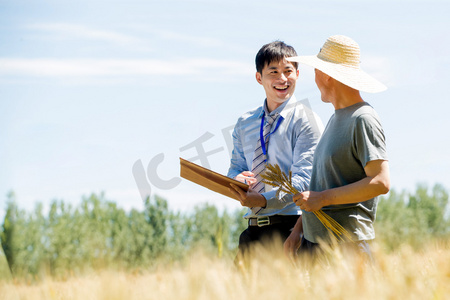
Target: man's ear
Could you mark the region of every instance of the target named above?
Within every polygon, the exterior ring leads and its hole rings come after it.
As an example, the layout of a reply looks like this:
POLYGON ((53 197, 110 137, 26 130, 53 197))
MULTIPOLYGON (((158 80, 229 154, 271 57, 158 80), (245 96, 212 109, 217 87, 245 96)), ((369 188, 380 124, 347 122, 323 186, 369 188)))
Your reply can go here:
POLYGON ((258 83, 262 85, 262 74, 258 72, 256 72, 255 77, 258 83))

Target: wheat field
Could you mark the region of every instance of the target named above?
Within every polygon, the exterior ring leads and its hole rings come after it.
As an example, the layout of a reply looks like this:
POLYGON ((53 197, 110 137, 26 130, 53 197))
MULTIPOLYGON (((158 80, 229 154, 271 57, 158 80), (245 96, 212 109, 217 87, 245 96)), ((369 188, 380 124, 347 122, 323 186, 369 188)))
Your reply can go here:
POLYGON ((162 264, 154 269, 137 272, 102 270, 93 271, 80 275, 73 275, 63 279, 55 279, 47 276, 35 283, 18 280, 0 282, 0 299, 80 299, 84 300, 105 299, 231 299, 450 299, 450 251, 448 243, 436 242, 419 251, 412 250, 407 244, 397 251, 390 253, 384 252, 376 243, 372 248, 375 260, 374 264, 368 264, 359 257, 347 255, 340 250, 330 250, 322 261, 311 265, 305 258, 293 260, 286 258, 280 249, 273 247, 269 250, 260 248, 255 250, 259 253, 246 265, 235 265, 231 256, 227 258, 219 258, 203 254, 198 251, 183 263, 162 264))

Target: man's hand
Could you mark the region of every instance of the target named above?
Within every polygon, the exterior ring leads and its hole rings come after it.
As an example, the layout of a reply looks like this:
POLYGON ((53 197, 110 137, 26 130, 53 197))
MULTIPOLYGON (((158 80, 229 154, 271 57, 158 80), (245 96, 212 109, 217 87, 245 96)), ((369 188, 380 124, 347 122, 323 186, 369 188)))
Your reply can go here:
POLYGON ((301 237, 300 233, 292 231, 291 233, 285 241, 284 244, 284 252, 286 256, 290 258, 295 257, 298 250, 301 244, 301 237))
POLYGON ((231 186, 230 190, 239 200, 242 206, 249 207, 249 208, 256 207, 264 207, 268 204, 267 203, 266 199, 260 194, 250 188, 247 192, 242 189, 234 184, 230 184, 231 186))
POLYGON ((324 205, 325 207, 325 201, 323 193, 319 192, 316 192, 306 191, 301 193, 294 195, 293 200, 297 206, 298 206, 303 210, 310 212, 316 211, 320 210, 324 205))
POLYGON ((301 244, 301 236, 303 232, 302 220, 302 216, 299 216, 299 218, 296 223, 290 234, 284 243, 284 252, 287 257, 291 258, 295 257, 296 254, 301 244))
POLYGON ((248 184, 251 188, 257 181, 258 180, 254 177, 254 173, 253 173, 249 171, 244 171, 235 177, 235 179, 239 181, 248 184))

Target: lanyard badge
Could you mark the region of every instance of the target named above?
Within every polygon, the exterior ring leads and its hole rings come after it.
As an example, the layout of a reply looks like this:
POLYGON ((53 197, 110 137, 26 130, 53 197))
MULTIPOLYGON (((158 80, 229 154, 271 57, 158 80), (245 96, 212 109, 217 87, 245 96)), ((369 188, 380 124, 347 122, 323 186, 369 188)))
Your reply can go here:
POLYGON ((265 163, 267 163, 267 158, 266 141, 272 133, 276 131, 280 124, 283 118, 281 117, 279 117, 276 125, 274 130, 268 133, 265 141, 263 132, 265 117, 265 112, 263 112, 260 129, 260 138, 262 151, 264 155, 265 159, 265 163))

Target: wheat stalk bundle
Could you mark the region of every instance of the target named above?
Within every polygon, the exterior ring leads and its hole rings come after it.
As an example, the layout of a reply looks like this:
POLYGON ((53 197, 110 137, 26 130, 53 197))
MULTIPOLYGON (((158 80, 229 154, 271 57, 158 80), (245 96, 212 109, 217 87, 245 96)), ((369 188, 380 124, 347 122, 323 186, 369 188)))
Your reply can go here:
MULTIPOLYGON (((280 192, 283 192, 294 195, 300 192, 292 185, 292 172, 290 171, 288 176, 282 171, 278 164, 274 165, 268 164, 266 167, 266 171, 262 174, 263 182, 272 186, 279 188, 277 192, 277 198, 280 192)), ((351 237, 347 230, 344 228, 336 221, 327 214, 320 210, 313 212, 316 216, 330 233, 330 237, 331 235, 340 241, 344 241, 346 237, 346 239, 351 240, 351 237)))

